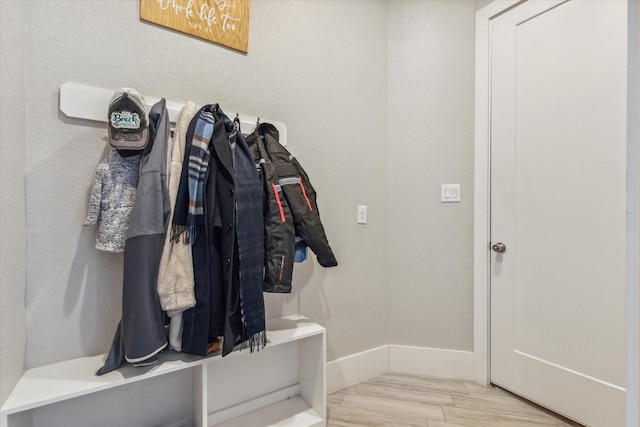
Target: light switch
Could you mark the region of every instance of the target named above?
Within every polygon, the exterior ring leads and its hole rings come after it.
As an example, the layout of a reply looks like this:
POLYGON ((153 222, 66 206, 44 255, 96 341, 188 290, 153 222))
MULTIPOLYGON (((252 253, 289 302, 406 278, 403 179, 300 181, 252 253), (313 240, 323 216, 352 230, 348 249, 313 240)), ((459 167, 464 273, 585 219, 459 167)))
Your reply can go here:
POLYGON ((460 184, 443 184, 441 187, 441 202, 445 203, 460 202, 460 184))
POLYGON ((366 224, 367 222, 367 206, 365 205, 358 205, 357 216, 357 224, 366 224))

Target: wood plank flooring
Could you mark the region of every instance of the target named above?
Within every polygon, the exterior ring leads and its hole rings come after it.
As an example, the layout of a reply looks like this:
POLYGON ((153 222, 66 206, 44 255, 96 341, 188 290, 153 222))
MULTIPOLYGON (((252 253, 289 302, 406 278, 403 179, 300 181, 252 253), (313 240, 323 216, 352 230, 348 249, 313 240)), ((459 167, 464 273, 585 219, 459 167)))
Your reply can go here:
POLYGON ((392 373, 388 373, 331 394, 327 398, 327 427, 371 426, 474 427, 555 427, 564 426, 579 427, 579 424, 573 423, 498 388, 484 387, 472 381, 453 380, 392 373))

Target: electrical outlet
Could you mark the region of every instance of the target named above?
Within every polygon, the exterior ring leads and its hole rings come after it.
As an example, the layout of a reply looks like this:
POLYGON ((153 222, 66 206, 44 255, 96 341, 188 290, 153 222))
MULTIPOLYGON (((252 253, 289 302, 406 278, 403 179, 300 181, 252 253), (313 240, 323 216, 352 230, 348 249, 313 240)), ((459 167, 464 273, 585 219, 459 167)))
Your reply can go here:
POLYGON ((358 205, 357 218, 357 223, 360 224, 366 224, 367 222, 367 206, 363 205, 358 205))

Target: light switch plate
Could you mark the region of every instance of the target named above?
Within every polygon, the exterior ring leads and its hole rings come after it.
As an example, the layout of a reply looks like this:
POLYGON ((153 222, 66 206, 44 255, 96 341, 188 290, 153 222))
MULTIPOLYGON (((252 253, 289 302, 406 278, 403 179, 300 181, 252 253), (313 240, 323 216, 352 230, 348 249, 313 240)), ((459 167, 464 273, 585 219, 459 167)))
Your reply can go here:
POLYGON ((441 187, 441 202, 446 203, 460 202, 461 198, 460 197, 460 184, 443 184, 441 187))
POLYGON ((367 206, 365 205, 358 205, 357 222, 357 224, 366 224, 367 222, 367 206))

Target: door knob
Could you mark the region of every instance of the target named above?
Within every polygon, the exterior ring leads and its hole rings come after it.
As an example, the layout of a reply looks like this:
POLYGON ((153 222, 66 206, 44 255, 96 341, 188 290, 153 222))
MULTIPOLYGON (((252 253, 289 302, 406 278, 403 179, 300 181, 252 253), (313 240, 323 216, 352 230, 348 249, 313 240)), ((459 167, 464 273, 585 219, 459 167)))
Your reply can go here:
POLYGON ((498 253, 502 253, 506 251, 506 247, 504 243, 499 242, 495 244, 492 247, 493 250, 498 253))

